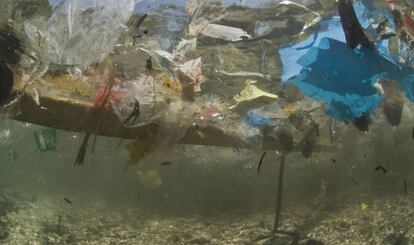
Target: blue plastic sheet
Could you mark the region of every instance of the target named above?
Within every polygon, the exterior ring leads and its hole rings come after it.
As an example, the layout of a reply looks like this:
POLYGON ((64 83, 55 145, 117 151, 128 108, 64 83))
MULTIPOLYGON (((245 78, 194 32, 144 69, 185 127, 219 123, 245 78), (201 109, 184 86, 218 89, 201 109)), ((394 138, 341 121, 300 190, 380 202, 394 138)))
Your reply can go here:
POLYGON ((330 38, 345 42, 345 36, 341 24, 340 20, 338 16, 329 19, 321 21, 319 31, 312 34, 309 38, 302 42, 295 44, 291 44, 287 46, 280 49, 279 52, 283 66, 282 82, 285 82, 294 76, 300 73, 303 67, 297 63, 300 58, 307 53, 310 48, 318 46, 322 38, 330 38))
MULTIPOLYGON (((411 53, 404 55, 404 43, 400 47, 400 53, 396 54, 389 53, 389 40, 376 40, 377 52, 360 47, 353 50, 347 47, 345 37, 339 17, 334 16, 321 21, 319 29, 306 40, 295 44, 291 44, 279 50, 280 55, 283 66, 282 82, 285 83, 289 81, 296 85, 303 93, 314 99, 322 101, 326 104, 326 109, 328 114, 340 120, 349 121, 361 116, 365 113, 374 111, 383 98, 373 86, 380 79, 385 78, 397 81, 402 89, 410 100, 414 101, 414 70, 409 66, 411 53), (402 57, 406 62, 400 63, 402 57)), ((375 9, 370 0, 361 0, 354 3, 354 8, 361 24, 367 32, 375 36, 375 27, 377 23, 385 18, 389 23, 391 30, 396 28, 389 9, 375 9)))
POLYGON ((401 87, 405 90, 408 97, 413 100, 413 90, 414 70, 408 67, 402 67, 395 64, 389 60, 383 57, 377 52, 361 47, 356 48, 355 50, 349 49, 345 43, 333 39, 323 38, 318 47, 311 48, 305 55, 300 58, 297 62, 303 68, 299 74, 290 81, 300 88, 302 92, 314 99, 325 101, 328 114, 340 120, 352 120, 363 115, 364 113, 372 111, 376 108, 383 98, 373 86, 380 79, 391 79, 399 82, 401 87))

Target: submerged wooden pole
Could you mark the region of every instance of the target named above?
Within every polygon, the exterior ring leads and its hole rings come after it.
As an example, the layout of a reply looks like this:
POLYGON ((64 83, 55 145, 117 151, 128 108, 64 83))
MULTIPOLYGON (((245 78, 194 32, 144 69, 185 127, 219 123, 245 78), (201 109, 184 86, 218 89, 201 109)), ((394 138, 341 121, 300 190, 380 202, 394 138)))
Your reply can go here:
POLYGON ((278 183, 277 186, 276 203, 274 221, 272 235, 273 239, 274 238, 279 229, 280 222, 281 218, 282 200, 283 196, 283 187, 284 171, 285 159, 286 155, 284 150, 281 157, 281 159, 279 169, 278 183))
MULTIPOLYGON (((36 103, 30 94, 26 93, 21 99, 18 105, 20 112, 14 119, 20 121, 70 131, 84 133, 95 133, 96 127, 96 113, 93 113, 93 104, 88 102, 75 99, 57 96, 45 95, 40 95, 40 106, 36 103)), ((236 135, 229 135, 219 128, 212 126, 208 126, 203 128, 197 127, 190 127, 183 138, 176 143, 182 144, 203 145, 209 146, 230 147, 253 149, 261 148, 271 150, 280 150, 282 149, 277 140, 271 137, 264 137, 261 146, 257 146, 252 139, 252 143, 246 142, 236 135)), ((100 115, 101 124, 98 130, 97 134, 101 136, 114 137, 126 139, 147 139, 154 137, 158 134, 158 125, 154 123, 138 127, 126 127, 113 112, 105 112, 100 115)), ((329 145, 316 145, 316 151, 330 151, 334 148, 329 145)))

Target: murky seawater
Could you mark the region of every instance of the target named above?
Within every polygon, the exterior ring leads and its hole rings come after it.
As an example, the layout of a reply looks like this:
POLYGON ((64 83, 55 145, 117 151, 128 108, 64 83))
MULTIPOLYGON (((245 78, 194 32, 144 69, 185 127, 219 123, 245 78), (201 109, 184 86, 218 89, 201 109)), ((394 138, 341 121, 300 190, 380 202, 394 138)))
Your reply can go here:
MULTIPOLYGON (((361 132, 352 121, 340 121, 329 108, 338 108, 315 99, 300 86, 281 82, 302 70, 293 54, 289 59, 289 51, 302 56, 328 38, 343 42, 345 38, 335 7, 328 1, 294 1, 301 6, 278 5, 279 1, 203 1, 171 0, 113 1, 112 9, 125 7, 131 18, 119 15, 91 0, 69 2, 62 0, 2 0, 0 4, 0 22, 3 27, 11 24, 28 51, 17 65, 9 66, 14 72, 15 89, 27 93, 11 111, 2 108, 0 124, 0 244, 321 244, 414 244, 413 214, 414 166, 412 162, 413 132, 413 106, 407 91, 405 97, 400 92, 402 115, 398 126, 391 126, 381 101, 370 113, 369 131, 361 132), (93 111, 79 112, 79 108, 96 106, 105 96, 105 82, 111 78, 118 82, 109 98, 110 106, 102 111, 113 116, 101 120, 114 120, 100 128, 86 119, 93 111), (74 165, 86 133, 92 133, 82 164, 74 165), (275 239, 271 239, 277 202, 281 207, 281 217, 275 239), (138 119, 129 126, 125 126, 132 109, 137 108, 136 99, 140 99, 138 119), (276 197, 282 161, 284 158, 283 195, 276 197), (73 5, 81 8, 81 20, 69 18, 73 5), (188 92, 183 81, 190 81, 193 91, 188 92), (95 22, 100 17, 112 30, 95 22), (304 144, 312 145, 308 156, 304 149, 304 144), (145 129, 141 131, 127 131, 128 127, 145 129), (155 131, 149 126, 152 122, 159 126, 155 131), (137 24, 144 14, 148 15, 141 24, 137 24), (93 131, 103 135, 94 139, 93 131), (201 68, 195 65, 201 56, 201 68), (26 89, 23 81, 31 81, 26 89), (288 66, 294 63, 300 68, 288 66)), ((394 39, 385 44, 376 42, 379 49, 387 46, 391 61, 395 53, 405 58, 411 55, 393 49, 394 39)), ((375 15, 363 27, 371 39, 371 21, 379 17, 375 15)), ((388 6, 380 0, 375 7, 388 6)), ((368 6, 370 1, 357 1, 368 6)), ((384 85, 387 99, 389 89, 384 85)), ((358 12, 358 19, 366 16, 358 12)), ((371 99, 367 96, 357 102, 371 99)))

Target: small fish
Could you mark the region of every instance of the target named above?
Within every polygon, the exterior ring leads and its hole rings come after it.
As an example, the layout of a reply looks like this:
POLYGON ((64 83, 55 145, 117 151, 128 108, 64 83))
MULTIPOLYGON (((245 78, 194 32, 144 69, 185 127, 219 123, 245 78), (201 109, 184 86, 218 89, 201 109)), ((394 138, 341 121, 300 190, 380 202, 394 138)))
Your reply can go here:
POLYGON ((71 204, 72 204, 72 201, 65 197, 63 198, 66 203, 71 204))
POLYGON ((264 158, 266 154, 266 151, 264 151, 262 155, 258 164, 257 172, 258 176, 260 173, 260 169, 263 162, 264 158))
POLYGON ((173 163, 168 161, 164 161, 159 165, 164 166, 169 166, 173 165, 173 163))
POLYGON ((384 172, 384 174, 388 172, 387 171, 383 166, 379 166, 375 167, 375 170, 379 171, 380 170, 384 172))
POLYGON ((335 163, 336 163, 336 159, 332 158, 332 162, 335 163))
POLYGON ((11 149, 8 153, 8 156, 9 160, 13 161, 17 160, 18 157, 16 152, 12 150, 11 149))
POLYGON ((414 128, 413 126, 412 135, 413 140, 414 138, 414 128))

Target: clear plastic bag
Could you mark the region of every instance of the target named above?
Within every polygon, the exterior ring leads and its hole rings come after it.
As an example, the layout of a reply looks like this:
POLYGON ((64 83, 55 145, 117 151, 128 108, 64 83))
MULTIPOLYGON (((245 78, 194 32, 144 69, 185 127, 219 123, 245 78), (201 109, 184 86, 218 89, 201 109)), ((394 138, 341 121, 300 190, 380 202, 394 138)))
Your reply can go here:
POLYGON ((117 100, 111 102, 113 110, 121 121, 127 126, 132 127, 149 124, 159 118, 161 112, 166 110, 167 108, 165 101, 160 99, 160 95, 156 92, 158 89, 153 77, 151 76, 142 75, 136 79, 127 82, 122 86, 118 86, 113 89, 124 94, 117 100))
POLYGON ((44 39, 45 46, 44 49, 45 55, 52 63, 67 65, 78 65, 81 67, 85 67, 93 63, 99 63, 111 52, 117 41, 119 36, 126 28, 124 24, 128 21, 133 12, 135 4, 135 0, 121 0, 117 1, 107 0, 66 0, 55 7, 52 15, 46 24, 26 22, 25 27, 26 32, 32 40, 44 39))

